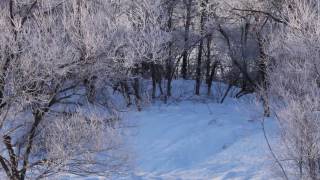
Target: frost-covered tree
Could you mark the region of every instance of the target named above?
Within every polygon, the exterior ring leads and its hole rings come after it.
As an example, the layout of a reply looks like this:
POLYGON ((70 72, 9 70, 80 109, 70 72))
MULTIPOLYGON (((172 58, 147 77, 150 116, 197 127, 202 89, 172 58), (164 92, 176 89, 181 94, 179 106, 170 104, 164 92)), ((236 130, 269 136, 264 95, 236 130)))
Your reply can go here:
POLYGON ((22 1, 9 0, 1 1, 0 24, 0 38, 1 80, 0 84, 1 116, 0 124, 1 148, 0 159, 1 169, 11 180, 30 179, 39 179, 61 173, 69 173, 79 175, 103 175, 108 176, 114 173, 122 174, 127 156, 121 150, 121 143, 116 124, 110 114, 100 114, 96 108, 90 108, 95 99, 93 92, 98 84, 108 79, 112 73, 110 65, 115 63, 113 42, 117 40, 116 20, 112 18, 117 15, 117 6, 111 2, 100 0, 89 1, 77 0, 61 1, 57 0, 37 1, 28 0, 22 1))
POLYGON ((292 175, 294 178, 315 180, 320 178, 319 163, 320 157, 319 134, 319 81, 319 42, 320 38, 319 29, 320 20, 319 11, 319 1, 284 0, 278 7, 280 11, 279 17, 282 23, 274 28, 275 30, 270 38, 270 43, 268 47, 268 53, 274 61, 270 65, 269 71, 270 93, 274 98, 271 106, 279 121, 281 129, 283 150, 279 157, 280 160, 285 159, 282 163, 288 175, 292 175))

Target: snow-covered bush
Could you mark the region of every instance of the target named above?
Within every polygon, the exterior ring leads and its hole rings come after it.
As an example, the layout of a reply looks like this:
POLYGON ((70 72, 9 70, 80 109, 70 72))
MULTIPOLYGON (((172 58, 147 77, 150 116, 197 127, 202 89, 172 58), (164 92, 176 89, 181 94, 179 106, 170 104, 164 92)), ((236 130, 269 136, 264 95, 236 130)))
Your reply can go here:
POLYGON ((1 148, 0 157, 1 171, 4 171, 8 179, 38 179, 61 173, 70 173, 78 175, 98 174, 108 176, 115 173, 121 174, 125 168, 128 155, 120 151, 121 140, 118 134, 119 129, 110 114, 101 115, 97 116, 93 110, 84 114, 79 111, 79 106, 85 107, 94 106, 96 101, 94 92, 98 82, 106 81, 111 76, 118 59, 114 59, 115 45, 118 30, 116 21, 113 17, 117 15, 116 6, 110 1, 99 0, 87 1, 83 0, 55 1, 50 0, 38 1, 27 0, 23 1, 8 0, 0 3, 3 7, 0 11, 0 57, 1 61, 0 78, 0 97, 1 111, 0 130, 1 148))
POLYGON ((271 37, 270 45, 268 51, 271 57, 275 60, 272 64, 270 62, 269 75, 270 91, 273 97, 272 108, 280 122, 284 149, 280 156, 284 166, 289 175, 302 179, 311 179, 315 180, 320 178, 320 144, 319 107, 320 109, 319 98, 320 93, 319 84, 319 49, 320 35, 319 26, 320 22, 318 5, 318 1, 285 0, 282 5, 282 18, 286 25, 280 25, 271 37))

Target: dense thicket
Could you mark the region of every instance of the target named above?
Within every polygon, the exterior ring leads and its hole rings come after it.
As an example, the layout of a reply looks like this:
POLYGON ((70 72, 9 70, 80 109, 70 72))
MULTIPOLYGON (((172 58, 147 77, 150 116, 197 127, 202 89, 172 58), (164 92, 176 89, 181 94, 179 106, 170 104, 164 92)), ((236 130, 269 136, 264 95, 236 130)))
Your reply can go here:
POLYGON ((121 148, 117 115, 112 111, 102 114, 105 109, 112 110, 112 104, 104 93, 108 88, 121 93, 128 106, 135 105, 140 111, 147 97, 162 99, 166 101, 172 96, 172 80, 181 79, 195 80, 195 95, 212 95, 212 82, 217 81, 225 83, 229 86, 221 100, 222 103, 232 87, 239 87, 240 91, 234 97, 239 98, 248 93, 257 93, 263 105, 265 116, 275 115, 280 121, 286 152, 282 155, 291 160, 282 166, 286 178, 286 171, 298 168, 300 173, 291 175, 313 179, 319 179, 320 160, 318 115, 319 71, 319 3, 315 0, 228 0, 224 1, 212 0, 0 0, 0 130, 1 144, 0 159, 1 169, 9 179, 40 179, 63 172, 79 175, 97 174, 106 176, 125 173, 128 156, 121 148), (151 91, 142 84, 146 81, 150 81, 152 86, 151 91))

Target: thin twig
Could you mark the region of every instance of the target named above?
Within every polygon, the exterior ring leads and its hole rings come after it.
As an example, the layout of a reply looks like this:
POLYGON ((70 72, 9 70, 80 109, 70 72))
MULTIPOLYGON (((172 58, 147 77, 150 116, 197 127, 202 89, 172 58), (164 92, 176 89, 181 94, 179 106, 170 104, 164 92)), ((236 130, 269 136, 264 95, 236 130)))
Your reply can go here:
POLYGON ((276 162, 279 166, 286 180, 290 180, 289 179, 281 163, 274 152, 267 136, 265 129, 265 119, 264 116, 261 123, 264 136, 265 139, 268 146, 269 150, 276 162))

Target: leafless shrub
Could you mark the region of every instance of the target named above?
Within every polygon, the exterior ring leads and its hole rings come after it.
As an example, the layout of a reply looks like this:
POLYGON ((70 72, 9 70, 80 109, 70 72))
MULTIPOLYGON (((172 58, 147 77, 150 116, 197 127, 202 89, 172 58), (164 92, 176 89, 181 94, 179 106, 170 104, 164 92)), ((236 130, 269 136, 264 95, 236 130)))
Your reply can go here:
POLYGON ((283 1, 283 17, 289 25, 278 28, 277 32, 271 38, 269 52, 272 58, 276 58, 276 63, 271 65, 269 71, 270 92, 273 96, 272 107, 281 126, 282 141, 285 151, 281 152, 281 156, 284 160, 283 163, 287 171, 291 173, 292 177, 303 179, 311 179, 315 180, 320 178, 320 163, 319 122, 319 103, 318 99, 320 94, 319 87, 319 76, 318 72, 319 62, 319 43, 320 38, 319 33, 319 15, 317 9, 318 1, 307 1, 294 0, 292 1, 283 1))
POLYGON ((29 0, 21 1, 8 0, 4 4, 0 16, 0 58, 1 62, 0 73, 0 102, 1 121, 0 128, 1 144, 0 163, 8 178, 13 180, 22 179, 39 179, 62 173, 70 173, 78 175, 98 175, 109 176, 123 173, 127 163, 127 154, 120 150, 121 145, 120 130, 116 122, 110 123, 111 114, 97 114, 93 112, 84 112, 77 110, 80 105, 85 107, 95 105, 94 91, 96 83, 111 77, 113 68, 117 66, 119 60, 114 57, 116 37, 118 32, 116 27, 117 23, 113 17, 117 15, 113 2, 101 0, 87 1, 80 0, 58 1, 33 1, 29 0))

